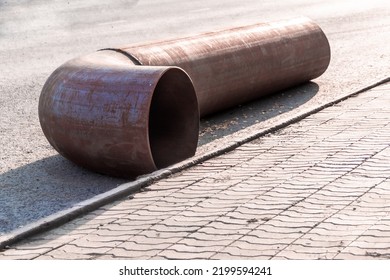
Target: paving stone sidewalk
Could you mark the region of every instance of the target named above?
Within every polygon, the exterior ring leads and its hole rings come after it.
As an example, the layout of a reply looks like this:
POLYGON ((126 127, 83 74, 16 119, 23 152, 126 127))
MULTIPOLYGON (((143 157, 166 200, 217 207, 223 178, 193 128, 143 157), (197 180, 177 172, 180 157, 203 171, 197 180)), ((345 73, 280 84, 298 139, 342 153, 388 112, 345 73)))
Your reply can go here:
POLYGON ((336 259, 390 259, 390 84, 385 84, 321 111, 285 128, 244 145, 235 150, 157 182, 132 196, 108 205, 55 229, 28 239, 0 252, 0 259, 336 259))

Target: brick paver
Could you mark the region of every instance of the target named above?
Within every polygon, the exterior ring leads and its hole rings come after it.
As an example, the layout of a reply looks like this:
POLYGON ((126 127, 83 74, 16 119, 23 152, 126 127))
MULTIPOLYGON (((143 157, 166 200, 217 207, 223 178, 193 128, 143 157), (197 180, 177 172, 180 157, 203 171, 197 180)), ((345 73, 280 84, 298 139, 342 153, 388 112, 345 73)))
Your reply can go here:
POLYGON ((99 209, 58 228, 28 239, 0 252, 0 259, 245 259, 390 259, 390 105, 390 84, 386 84, 335 105, 276 132, 246 144, 227 154, 217 157, 160 181, 133 195, 99 209))

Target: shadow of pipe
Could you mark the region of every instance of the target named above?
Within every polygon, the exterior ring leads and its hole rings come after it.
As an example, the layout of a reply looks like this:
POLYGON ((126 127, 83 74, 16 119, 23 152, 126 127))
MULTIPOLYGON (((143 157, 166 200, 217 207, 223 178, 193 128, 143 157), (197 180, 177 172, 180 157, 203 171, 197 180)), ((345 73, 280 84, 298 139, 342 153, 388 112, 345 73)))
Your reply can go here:
POLYGON ((6 233, 54 213, 69 208, 77 203, 114 188, 126 182, 125 180, 105 176, 90 172, 79 167, 59 155, 56 155, 22 166, 4 173, 0 174, 0 234, 6 233))
POLYGON ((232 134, 236 132, 267 120, 282 114, 293 110, 303 105, 316 95, 319 90, 319 86, 313 82, 308 82, 299 86, 270 95, 236 107, 201 119, 200 126, 200 132, 198 146, 199 147, 209 143, 215 140, 232 134))

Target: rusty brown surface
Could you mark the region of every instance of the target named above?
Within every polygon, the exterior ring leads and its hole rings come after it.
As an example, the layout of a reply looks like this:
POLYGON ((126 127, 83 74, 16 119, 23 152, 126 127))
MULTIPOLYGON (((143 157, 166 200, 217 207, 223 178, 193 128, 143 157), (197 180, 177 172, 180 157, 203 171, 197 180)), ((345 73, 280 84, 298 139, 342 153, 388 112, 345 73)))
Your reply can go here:
POLYGON ((330 48, 327 38, 319 26, 308 18, 298 18, 285 21, 252 25, 176 39, 122 47, 117 49, 130 55, 142 65, 168 65, 180 67, 186 71, 192 79, 197 94, 201 116, 234 106, 283 89, 306 82, 319 76, 327 69, 330 61, 330 48))
POLYGON ((294 20, 241 27, 184 38, 104 50, 72 60, 59 67, 48 79, 42 91, 39 103, 39 115, 43 132, 53 147, 62 155, 79 165, 97 172, 122 177, 132 177, 154 171, 190 157, 195 154, 198 139, 199 117, 311 80, 321 75, 330 63, 330 48, 326 37, 318 25, 306 17, 294 20))
POLYGON ((197 100, 191 81, 181 69, 170 67, 145 67, 132 65, 124 55, 111 51, 102 51, 69 61, 57 69, 49 78, 43 88, 39 102, 39 115, 43 132, 52 146, 62 155, 79 165, 97 172, 122 177, 131 177, 150 172, 177 162, 194 155, 198 139, 199 119, 197 100))

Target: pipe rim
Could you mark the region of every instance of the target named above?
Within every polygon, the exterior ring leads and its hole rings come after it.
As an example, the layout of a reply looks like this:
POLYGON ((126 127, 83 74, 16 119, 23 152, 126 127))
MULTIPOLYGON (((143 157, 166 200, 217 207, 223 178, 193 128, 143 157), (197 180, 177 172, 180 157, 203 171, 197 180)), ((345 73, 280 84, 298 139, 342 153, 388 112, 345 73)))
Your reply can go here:
MULTIPOLYGON (((196 93, 191 79, 183 69, 176 67, 168 67, 161 75, 157 82, 153 91, 153 95, 150 101, 149 117, 148 122, 148 138, 150 150, 156 169, 164 168, 194 155, 197 147, 199 132, 199 111, 196 93)), ((147 66, 138 66, 141 67, 149 67, 147 66)))

